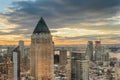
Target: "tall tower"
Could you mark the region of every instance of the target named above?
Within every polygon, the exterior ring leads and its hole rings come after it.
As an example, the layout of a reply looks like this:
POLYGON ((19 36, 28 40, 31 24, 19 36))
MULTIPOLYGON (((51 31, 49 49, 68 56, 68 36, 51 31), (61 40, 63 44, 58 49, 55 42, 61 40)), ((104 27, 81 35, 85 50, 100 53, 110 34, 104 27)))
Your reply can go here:
POLYGON ((87 57, 88 55, 89 60, 93 60, 93 41, 88 41, 86 52, 87 57))
POLYGON ((86 54, 84 52, 72 51, 71 54, 71 80, 89 80, 89 71, 88 60, 86 58, 86 54))
POLYGON ((19 49, 20 47, 19 46, 17 47, 13 50, 13 57, 14 69, 14 80, 20 80, 20 71, 21 73, 20 68, 20 50, 19 49))
POLYGON ((67 62, 67 49, 66 51, 63 47, 60 51, 60 66, 65 66, 67 62))
POLYGON ((24 41, 20 40, 19 43, 19 48, 21 56, 21 61, 23 59, 25 55, 24 52, 24 47, 25 49, 24 45, 24 41))
POLYGON ((54 57, 53 46, 54 44, 52 40, 52 37, 48 28, 43 18, 41 18, 33 32, 32 36, 31 37, 31 67, 30 65, 31 69, 31 77, 32 75, 35 79, 36 80, 54 80, 54 57))
POLYGON ((95 61, 100 61, 101 59, 101 53, 102 49, 101 45, 101 41, 95 41, 95 56, 94 54, 95 58, 95 61))

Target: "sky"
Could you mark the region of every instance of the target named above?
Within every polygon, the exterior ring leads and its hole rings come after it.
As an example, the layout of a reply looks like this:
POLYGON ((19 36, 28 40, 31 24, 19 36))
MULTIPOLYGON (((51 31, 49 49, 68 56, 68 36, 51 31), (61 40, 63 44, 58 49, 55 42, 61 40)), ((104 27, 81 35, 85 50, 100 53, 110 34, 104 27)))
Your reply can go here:
POLYGON ((25 44, 29 45, 30 43, 31 35, 36 25, 40 18, 41 17, 43 17, 47 24, 50 30, 53 37, 53 39, 56 45, 75 44, 86 44, 88 40, 93 40, 93 41, 97 40, 101 40, 103 42, 101 43, 112 44, 119 44, 120 42, 120 0, 0 0, 0 45, 13 45, 18 44, 19 39, 20 40, 24 40, 25 44))

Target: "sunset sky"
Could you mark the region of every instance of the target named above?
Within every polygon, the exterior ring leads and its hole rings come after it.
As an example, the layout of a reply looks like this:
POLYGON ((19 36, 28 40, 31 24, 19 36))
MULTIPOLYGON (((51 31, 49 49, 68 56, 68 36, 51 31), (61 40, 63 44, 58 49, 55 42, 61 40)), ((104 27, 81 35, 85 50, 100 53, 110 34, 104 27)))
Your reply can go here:
POLYGON ((108 43, 115 44, 120 43, 120 0, 0 0, 0 45, 5 45, 18 44, 19 39, 20 40, 24 40, 26 44, 30 44, 30 38, 33 31, 36 25, 40 18, 41 17, 43 17, 52 33, 53 39, 56 45, 69 44, 86 44, 88 40, 102 40, 103 43, 108 43))

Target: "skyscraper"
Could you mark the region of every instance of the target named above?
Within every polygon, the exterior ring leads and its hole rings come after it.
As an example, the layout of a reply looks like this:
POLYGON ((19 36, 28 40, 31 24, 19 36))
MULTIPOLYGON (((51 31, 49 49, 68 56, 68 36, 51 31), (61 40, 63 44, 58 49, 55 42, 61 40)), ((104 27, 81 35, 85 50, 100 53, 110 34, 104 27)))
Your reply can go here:
POLYGON ((95 61, 100 61, 101 59, 101 54, 103 49, 101 45, 101 41, 95 41, 95 54, 94 55, 95 61))
POLYGON ((60 51, 60 66, 65 66, 67 62, 67 49, 66 51, 63 47, 60 51))
POLYGON ((33 33, 31 37, 31 77, 32 75, 35 79, 36 80, 54 80, 54 58, 53 45, 54 45, 53 43, 51 34, 43 18, 41 18, 33 32, 33 33))
POLYGON ((20 68, 20 53, 19 46, 17 47, 13 50, 13 57, 14 69, 14 80, 20 80, 20 71, 21 73, 20 68))
POLYGON ((101 41, 95 41, 95 53, 94 58, 97 63, 98 64, 106 66, 110 65, 109 64, 109 52, 101 43, 101 41))
POLYGON ((93 41, 88 41, 86 52, 86 53, 88 56, 89 60, 93 60, 93 41))
POLYGON ((24 41, 20 40, 18 46, 19 44, 19 50, 20 56, 19 54, 20 58, 20 71, 23 72, 24 70, 25 65, 23 64, 25 55, 24 50, 25 46, 24 45, 24 41))
POLYGON ((75 51, 71 53, 71 80, 88 80, 88 78, 89 76, 88 77, 89 72, 88 59, 87 61, 85 53, 76 51, 75 51))
POLYGON ((19 46, 20 56, 20 62, 22 63, 24 56, 25 56, 24 51, 24 41, 20 40, 19 42, 19 46))

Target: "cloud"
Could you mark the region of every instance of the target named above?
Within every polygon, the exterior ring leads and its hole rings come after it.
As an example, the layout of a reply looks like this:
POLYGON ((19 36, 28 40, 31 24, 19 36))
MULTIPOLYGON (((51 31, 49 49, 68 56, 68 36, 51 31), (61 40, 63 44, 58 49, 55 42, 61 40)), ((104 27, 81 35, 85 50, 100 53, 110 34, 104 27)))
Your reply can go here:
MULTIPOLYGON (((8 7, 4 13, 0 13, 0 21, 2 21, 2 23, 0 23, 0 26, 7 26, 6 30, 11 30, 13 31, 5 32, 6 31, 0 32, 0 35, 14 35, 23 34, 28 35, 23 37, 30 38, 30 33, 31 35, 35 27, 41 16, 43 16, 52 33, 60 32, 57 29, 71 28, 91 30, 96 31, 94 30, 109 33, 115 32, 120 30, 119 14, 118 14, 120 11, 120 0, 36 0, 34 1, 18 1, 11 3, 12 7, 8 7)), ((97 39, 89 35, 90 36, 81 36, 76 38, 80 38, 91 39, 89 38, 95 39, 97 39)), ((66 37, 67 33, 66 35, 63 35, 63 37, 66 37)), ((72 38, 65 38, 68 39, 72 39, 72 38)), ((114 39, 116 38, 112 38, 110 39, 114 39)), ((116 37, 118 35, 117 33, 116 37)), ((69 32, 68 35, 70 34, 69 32)), ((93 35, 92 33, 91 35, 93 35)), ((73 36, 75 37, 77 36, 73 36)))
POLYGON ((110 0, 112 1, 106 0, 91 0, 93 1, 87 0, 74 0, 76 1, 70 0, 46 0, 40 1, 42 0, 38 0, 34 1, 21 1, 13 2, 13 7, 9 7, 9 11, 5 14, 2 15, 9 16, 10 18, 8 20, 9 22, 14 23, 21 25, 21 27, 24 26, 31 27, 35 26, 36 23, 40 17, 41 16, 45 17, 45 18, 50 26, 51 27, 58 27, 67 23, 68 24, 73 24, 88 21, 90 21, 94 19, 96 22, 96 18, 103 18, 115 15, 117 12, 118 11, 116 7, 119 6, 119 0, 110 0), (11 12, 12 11, 14 12, 11 12))
POLYGON ((119 36, 115 34, 105 34, 103 35, 89 35, 79 36, 71 37, 67 37, 55 36, 53 36, 59 40, 63 40, 74 41, 79 41, 77 40, 81 41, 82 39, 82 41, 95 40, 100 40, 104 41, 105 40, 106 41, 107 39, 109 43, 109 40, 120 40, 120 36, 119 36))

